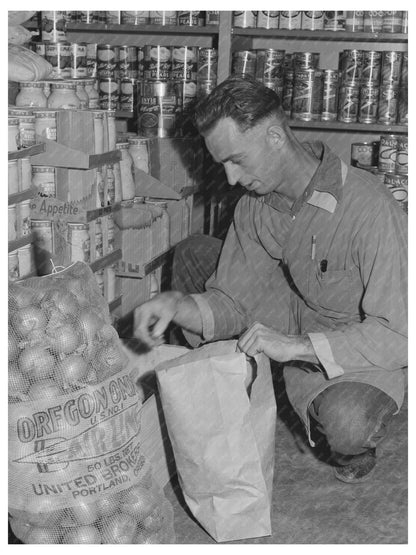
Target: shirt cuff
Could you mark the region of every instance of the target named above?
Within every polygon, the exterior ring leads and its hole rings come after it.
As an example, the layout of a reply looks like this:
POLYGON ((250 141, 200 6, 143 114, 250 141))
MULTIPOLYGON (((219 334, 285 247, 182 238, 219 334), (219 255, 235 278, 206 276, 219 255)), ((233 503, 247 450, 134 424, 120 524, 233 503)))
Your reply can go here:
POLYGON ((214 315, 212 310, 208 302, 204 297, 204 294, 191 294, 190 297, 194 300, 198 307, 199 311, 201 315, 202 325, 202 338, 207 342, 212 341, 214 337, 214 315))
POLYGON ((324 368, 329 379, 337 377, 343 375, 344 371, 342 367, 335 361, 330 344, 325 334, 321 333, 308 333, 308 334, 316 355, 324 368))

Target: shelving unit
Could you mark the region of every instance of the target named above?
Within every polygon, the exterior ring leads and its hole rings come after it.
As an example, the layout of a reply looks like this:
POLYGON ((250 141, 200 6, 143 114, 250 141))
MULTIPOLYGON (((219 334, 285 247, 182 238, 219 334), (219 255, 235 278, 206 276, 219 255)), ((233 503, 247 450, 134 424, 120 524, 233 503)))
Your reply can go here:
POLYGON ((44 152, 46 147, 44 143, 41 143, 25 148, 17 151, 8 151, 8 160, 15 160, 30 157, 40 153, 44 152))
POLYGON ((8 242, 8 251, 9 253, 32 243, 34 239, 33 234, 28 234, 18 239, 11 241, 8 242))

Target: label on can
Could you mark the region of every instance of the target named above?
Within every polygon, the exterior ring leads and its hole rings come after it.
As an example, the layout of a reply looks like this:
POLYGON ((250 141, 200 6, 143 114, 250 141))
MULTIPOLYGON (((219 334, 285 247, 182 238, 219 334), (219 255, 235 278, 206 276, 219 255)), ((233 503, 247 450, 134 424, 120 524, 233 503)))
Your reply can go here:
POLYGON ((358 121, 361 123, 375 123, 377 119, 378 100, 379 94, 379 88, 370 86, 360 86, 360 95, 359 106, 358 121))
POLYGON ((378 169, 381 171, 395 173, 395 168, 397 151, 398 135, 380 135, 380 142, 378 162, 378 169))
POLYGON ((252 28, 256 27, 257 13, 256 11, 233 11, 233 27, 248 28, 248 27, 252 28))
POLYGON ((150 11, 150 23, 154 25, 176 25, 177 21, 177 11, 150 11))
POLYGON ((99 91, 100 109, 107 110, 117 110, 119 103, 119 81, 111 78, 104 79, 99 79, 99 91))
POLYGON ((324 29, 324 11, 302 11, 302 21, 301 28, 307 30, 320 30, 324 29))
POLYGON ((201 11, 178 11, 178 25, 195 26, 202 26, 204 23, 203 16, 201 11))
POLYGON ((134 111, 137 100, 137 79, 132 79, 125 78, 120 80, 120 98, 119 102, 120 106, 120 110, 125 111, 134 111))
POLYGON ((119 74, 120 78, 137 78, 138 74, 138 67, 137 46, 126 46, 120 46, 119 51, 119 74))
POLYGON ((34 242, 37 249, 47 251, 47 253, 51 254, 54 252, 53 229, 52 222, 47 220, 31 220, 31 229, 34 236, 34 242))
POLYGON ((382 55, 381 74, 381 82, 386 85, 389 84, 394 85, 394 84, 398 85, 400 80, 401 74, 401 69, 403 57, 403 53, 398 51, 383 51, 382 55))
POLYGON ((364 83, 374 83, 378 84, 380 79, 381 69, 381 51, 371 51, 363 50, 362 53, 362 59, 361 82, 364 83))
POLYGON ((196 80, 197 66, 197 51, 196 47, 188 46, 184 46, 182 47, 173 47, 172 56, 172 63, 171 78, 174 80, 196 80))
POLYGON ((291 114, 294 119, 299 119, 305 121, 316 120, 320 118, 322 109, 322 71, 313 69, 299 71, 295 69, 292 103, 292 110, 291 114))
POLYGON ((29 116, 27 117, 19 117, 19 143, 21 148, 26 148, 32 146, 36 144, 35 131, 35 116, 29 116))
POLYGON ((378 108, 378 116, 377 120, 379 123, 392 124, 396 123, 398 111, 398 104, 399 90, 397 87, 383 86, 380 89, 378 108))
POLYGON ((357 163, 363 166, 373 166, 377 164, 377 153, 378 155, 377 143, 373 142, 360 142, 356 143, 351 143, 351 166, 357 166, 357 163))
POLYGON ((319 64, 319 53, 317 57, 316 53, 310 52, 294 52, 292 58, 293 66, 295 70, 316 69, 319 64))
POLYGON ((246 50, 242 51, 238 51, 233 53, 232 62, 233 73, 235 74, 255 76, 256 68, 256 51, 252 50, 246 50))
POLYGON ((331 31, 340 31, 345 30, 346 16, 346 11, 324 11, 324 29, 331 31))
POLYGON ((268 49, 266 50, 258 51, 256 63, 256 78, 265 81, 272 81, 275 79, 282 79, 283 74, 285 51, 283 50, 268 49))
POLYGON ((41 33, 42 41, 53 42, 66 41, 66 27, 65 12, 61 11, 41 11, 41 33))
POLYGON ((408 175, 399 175, 392 173, 386 173, 384 178, 384 182, 387 187, 390 191, 395 199, 406 212, 408 211, 408 175))
POLYGON ((383 14, 382 28, 382 32, 389 33, 400 33, 402 28, 403 16, 403 11, 384 11, 383 14))
POLYGON ((216 79, 214 80, 198 80, 197 83, 197 96, 201 98, 209 95, 213 90, 216 86, 217 82, 216 79))
POLYGON ((56 197, 56 189, 55 172, 55 168, 51 166, 32 166, 32 184, 37 190, 37 195, 41 197, 56 197))
POLYGON ((346 11, 345 30, 351 32, 360 32, 364 31, 364 11, 346 11))
POLYGON ((19 192, 19 181, 18 160, 8 160, 8 194, 14 194, 19 192))
POLYGON ((175 95, 170 96, 156 97, 141 97, 139 108, 138 126, 145 137, 165 137, 174 135, 176 120, 176 114, 177 99, 175 95))
POLYGON ((364 11, 364 32, 374 33, 375 32, 381 32, 383 24, 383 11, 364 11))
POLYGON ((116 69, 118 68, 118 51, 116 47, 111 45, 103 45, 99 44, 97 47, 97 75, 101 78, 115 78, 116 69))
POLYGON ((343 84, 348 85, 358 84, 360 80, 361 76, 362 69, 363 51, 361 50, 354 49, 350 50, 344 50, 340 55, 340 65, 342 74, 342 78, 343 84))
POLYGON ((280 11, 280 21, 279 25, 280 29, 286 29, 291 30, 300 29, 301 27, 302 15, 302 11, 280 11))
POLYGON ((150 80, 161 80, 161 81, 170 79, 172 66, 172 53, 171 48, 159 45, 146 45, 144 49, 144 78, 150 80))
POLYGON ((397 139, 397 148, 395 170, 396 173, 402 175, 408 175, 408 135, 399 135, 397 139))
POLYGON ((121 11, 121 23, 123 24, 144 25, 148 23, 149 19, 149 11, 121 11))
POLYGON ((217 76, 217 72, 218 54, 217 49, 213 48, 199 48, 198 53, 198 64, 197 70, 198 78, 206 80, 216 80, 217 76))
POLYGON ((408 125, 408 91, 407 87, 402 87, 400 90, 399 95, 398 118, 398 123, 404 125, 408 125))
POLYGON ((338 96, 339 74, 337 70, 323 70, 323 81, 322 108, 321 121, 333 121, 337 119, 338 96))
POLYGON ((87 77, 87 47, 86 43, 71 43, 71 78, 80 78, 87 77))
POLYGON ((220 13, 219 11, 206 11, 206 17, 205 24, 208 25, 219 25, 220 13))
POLYGON ((97 43, 87 43, 87 52, 86 56, 87 72, 87 77, 96 77, 97 73, 97 43))
POLYGON ((279 29, 279 11, 257 11, 257 28, 275 29, 279 29))
POLYGON ((63 79, 71 77, 71 44, 64 42, 51 43, 46 44, 46 49, 45 58, 52 66, 52 71, 50 75, 51 79, 61 78, 63 79))
POLYGON ((338 121, 348 123, 352 123, 357 121, 358 114, 359 98, 359 86, 353 86, 347 85, 340 88, 340 96, 338 112, 338 121))
POLYGON ((69 258, 71 262, 81 261, 86 262, 90 262, 90 243, 89 228, 88 224, 84 224, 68 223, 67 240, 68 242, 69 258))

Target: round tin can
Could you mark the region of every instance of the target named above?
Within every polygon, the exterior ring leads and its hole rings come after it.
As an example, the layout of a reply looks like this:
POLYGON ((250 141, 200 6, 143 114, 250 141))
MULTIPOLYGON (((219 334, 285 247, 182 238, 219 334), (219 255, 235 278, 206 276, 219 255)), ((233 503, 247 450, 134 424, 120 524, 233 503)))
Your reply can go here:
POLYGON ((97 43, 87 43, 86 61, 87 69, 87 76, 96 78, 97 74, 97 50, 98 46, 97 43))
POLYGON ((41 11, 41 38, 43 42, 55 42, 66 41, 66 25, 65 12, 61 11, 41 11))
POLYGON ((188 46, 176 47, 174 46, 172 50, 172 60, 171 79, 176 80, 196 80, 197 70, 197 47, 188 46))
POLYGON ((282 107, 286 115, 290 116, 292 108, 292 102, 294 82, 294 69, 285 69, 284 74, 284 81, 282 97, 282 107))
POLYGON ((81 223, 68 223, 67 235, 67 239, 69 258, 71 262, 82 261, 88 263, 90 262, 90 246, 89 225, 81 223))
POLYGON ((207 80, 217 80, 217 74, 218 54, 217 49, 213 48, 208 48, 202 47, 198 49, 198 53, 197 74, 198 79, 207 80))
POLYGON ((345 30, 349 32, 364 32, 364 11, 346 11, 345 30))
POLYGON ((29 235, 31 232, 31 200, 27 200, 21 202, 16 205, 17 227, 17 234, 18 238, 29 235))
POLYGON ((363 51, 355 49, 349 49, 341 52, 340 55, 340 64, 342 83, 345 85, 357 85, 360 81, 362 69, 363 57, 363 51))
POLYGON ((104 256, 103 245, 103 233, 101 220, 102 219, 98 218, 95 221, 95 259, 98 259, 103 257, 104 256))
POLYGON ((124 45, 119 47, 119 75, 121 79, 126 78, 133 79, 137 79, 138 75, 138 65, 137 46, 132 46, 124 45))
POLYGON ((54 248, 53 227, 52 222, 48 220, 31 220, 31 229, 34 236, 34 242, 37 248, 46 251, 50 254, 54 252, 54 248))
POLYGON ((99 78, 99 91, 100 109, 105 110, 117 110, 119 105, 120 90, 119 85, 119 81, 115 79, 111 78, 99 78))
POLYGON ((109 253, 114 251, 115 232, 114 219, 113 214, 109 214, 107 217, 107 252, 109 253))
POLYGON ((171 77, 172 63, 172 51, 171 47, 156 45, 146 45, 144 48, 144 78, 147 80, 153 80, 158 81, 169 80, 171 77))
POLYGON ((346 22, 346 11, 324 11, 324 30, 331 31, 344 31, 346 22))
POLYGON ((302 17, 301 28, 307 30, 324 30, 324 11, 302 11, 302 17))
POLYGON ((346 123, 352 123, 357 122, 359 101, 359 87, 355 85, 344 85, 340 87, 339 96, 338 115, 337 120, 346 123))
POLYGON ((295 70, 316 69, 319 64, 319 53, 317 59, 316 53, 310 52, 294 52, 292 58, 292 63, 295 70))
POLYGON ((362 64, 361 79, 361 83, 370 85, 370 83, 377 84, 379 83, 381 71, 381 51, 364 50, 362 53, 362 64))
POLYGON ((382 85, 380 89, 378 108, 378 115, 377 122, 385 124, 392 124, 396 123, 398 112, 399 87, 394 87, 382 85))
POLYGON ((408 87, 401 87, 399 91, 398 117, 397 122, 402 125, 408 125, 408 87))
POLYGON ((138 79, 143 79, 144 77, 144 47, 137 47, 137 61, 138 79))
POLYGON ((395 170, 396 174, 404 175, 408 174, 408 135, 399 135, 397 139, 397 148, 396 157, 395 170))
POLYGON ((398 51, 382 51, 381 76, 381 85, 398 85, 400 81, 403 56, 403 53, 398 51))
POLYGON ((351 144, 351 165, 356 167, 358 163, 362 166, 377 166, 378 148, 378 142, 372 141, 374 142, 359 142, 351 144))
POLYGON ((17 215, 16 204, 10 204, 12 205, 8 205, 8 241, 13 241, 17 239, 17 215))
POLYGON ((382 30, 383 33, 400 33, 402 28, 403 16, 403 11, 383 11, 382 30))
POLYGON ((294 119, 306 121, 319 120, 322 112, 322 71, 314 69, 307 69, 305 70, 295 70, 294 77, 294 83, 291 115, 294 119))
POLYGON ((397 150, 397 145, 399 136, 392 134, 386 134, 380 136, 380 141, 378 161, 378 169, 381 171, 394 173, 395 171, 396 160, 397 150))
POLYGON ((41 197, 45 197, 52 198, 56 197, 56 185, 55 168, 51 166, 32 166, 32 184, 37 190, 37 195, 41 197))
POLYGON ((23 278, 31 274, 34 268, 33 253, 33 249, 31 244, 22 247, 17 250, 18 261, 19 267, 19 277, 23 278))
POLYGON ((120 110, 133 112, 137 104, 138 89, 137 86, 137 79, 131 78, 124 78, 120 80, 120 87, 119 104, 120 110))
POLYGON ((124 24, 140 25, 144 25, 148 24, 149 20, 149 11, 121 11, 121 23, 124 24))
POLYGON ((408 33, 408 11, 403 11, 401 33, 406 34, 408 33))
POLYGON ((371 33, 378 32, 382 32, 383 20, 383 11, 364 11, 364 32, 371 33))
POLYGON ((20 278, 19 277, 19 267, 18 252, 19 251, 15 250, 8 253, 8 277, 10 281, 15 281, 20 278))
POLYGON ((199 11, 178 11, 178 26, 204 26, 204 19, 203 12, 199 11))
POLYGON ((174 84, 171 82, 166 82, 157 87, 151 83, 144 83, 143 92, 139 100, 138 109, 138 127, 141 134, 145 137, 165 137, 174 136, 176 129, 176 118, 177 98, 175 93, 174 84), (165 94, 154 94, 163 92, 165 94))
POLYGON ((400 85, 403 86, 407 87, 408 85, 408 52, 406 51, 407 52, 403 52, 402 64, 401 71, 400 85))
POLYGON ((280 15, 279 28, 284 29, 292 30, 301 29, 302 13, 301 11, 280 11, 280 15))
POLYGON ((232 73, 238 75, 248 76, 255 77, 256 69, 256 60, 257 58, 256 51, 252 50, 245 50, 243 51, 237 51, 233 53, 232 60, 232 73))
POLYGON ((94 276, 98 287, 102 296, 104 296, 105 287, 104 280, 104 269, 94 273, 94 276))
POLYGON ((374 87, 370 85, 371 86, 361 86, 360 89, 359 107, 358 118, 358 122, 363 123, 375 123, 377 119, 378 99, 380 91, 378 87, 374 87))
POLYGON ((25 117, 19 117, 19 136, 20 148, 25 148, 30 147, 36 144, 35 133, 35 116, 27 116, 25 117))
POLYGON ((19 181, 18 160, 8 160, 8 195, 14 194, 19 192, 19 181))
POLYGON ((106 12, 107 16, 107 24, 120 24, 121 22, 121 11, 108 11, 106 12))
POLYGON ((257 20, 256 24, 257 28, 275 29, 279 29, 279 11, 257 11, 257 20))
POLYGON ((278 50, 270 48, 265 50, 258 50, 256 60, 256 78, 263 82, 267 82, 283 78, 283 72, 285 52, 284 50, 278 50))
POLYGON ((8 117, 8 150, 9 152, 18 150, 19 146, 19 121, 17 117, 8 117))
POLYGON ((87 43, 72 43, 70 47, 71 49, 71 78, 82 78, 87 77, 87 43))
POLYGON ((46 44, 45 58, 52 66, 52 70, 49 77, 53 79, 65 79, 71 77, 71 45, 67 42, 53 42, 46 44))
POLYGON ((56 141, 57 137, 56 118, 56 110, 42 110, 44 109, 34 111, 35 121, 35 134, 46 138, 50 140, 56 141))
POLYGON ((255 28, 257 19, 257 11, 233 11, 233 26, 241 28, 255 28))
POLYGON ((205 24, 206 25, 219 25, 220 13, 219 11, 206 11, 205 24))
POLYGON ((283 77, 279 77, 281 78, 270 80, 272 81, 263 81, 264 86, 265 86, 275 91, 279 98, 282 98, 284 86, 284 81, 283 77))
POLYGON ((176 25, 177 21, 177 11, 150 11, 150 24, 157 25, 176 25))
POLYGON ((23 191, 27 190, 31 187, 32 181, 32 167, 31 163, 30 158, 23 158, 18 161, 19 175, 19 191, 23 191))
POLYGON ((339 78, 339 74, 338 70, 326 69, 323 72, 323 83, 322 106, 321 121, 335 121, 337 117, 338 98, 339 78))
POLYGON ((105 78, 115 78, 116 74, 116 70, 118 67, 118 52, 117 47, 109 44, 97 44, 97 74, 100 79, 105 78))
POLYGON ((215 88, 217 83, 216 79, 208 80, 200 80, 198 77, 197 84, 197 97, 202 98, 209 95, 214 89, 215 88))
POLYGON ((389 173, 385 173, 384 182, 392 194, 395 199, 406 212, 408 212, 408 175, 400 175, 393 173, 389 173))
POLYGON ((46 54, 46 42, 36 42, 35 45, 34 51, 39 55, 45 58, 46 54))

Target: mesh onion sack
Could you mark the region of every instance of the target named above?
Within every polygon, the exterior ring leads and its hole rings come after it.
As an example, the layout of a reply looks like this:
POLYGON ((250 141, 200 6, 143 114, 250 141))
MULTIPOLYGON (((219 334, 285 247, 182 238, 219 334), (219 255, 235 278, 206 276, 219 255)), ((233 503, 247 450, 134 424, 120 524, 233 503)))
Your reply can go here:
POLYGON ((14 535, 26 544, 111 544, 174 543, 172 507, 152 475, 151 465, 141 451, 141 409, 143 397, 134 380, 135 370, 124 351, 116 330, 112 327, 108 307, 88 265, 78 262, 63 271, 42 277, 36 277, 9 284, 9 520, 14 535))

